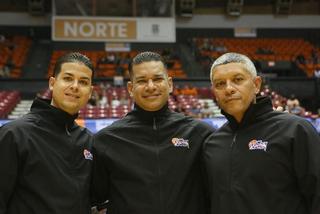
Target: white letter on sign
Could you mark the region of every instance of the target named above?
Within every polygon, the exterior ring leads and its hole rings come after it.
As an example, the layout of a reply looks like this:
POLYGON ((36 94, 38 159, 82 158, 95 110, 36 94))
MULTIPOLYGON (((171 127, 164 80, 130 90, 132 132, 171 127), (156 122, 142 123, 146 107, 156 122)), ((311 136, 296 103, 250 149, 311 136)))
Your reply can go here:
POLYGON ((125 23, 119 23, 118 32, 118 34, 120 38, 124 38, 127 37, 127 24, 125 23))
POLYGON ((77 23, 64 22, 64 36, 71 36, 76 37, 77 35, 77 23))
POLYGON ((85 37, 91 37, 94 33, 94 25, 93 27, 92 23, 88 22, 84 22, 80 24, 79 30, 80 34, 85 37), (87 30, 85 29, 86 27, 87 29, 87 30))
POLYGON ((99 37, 106 37, 106 27, 105 23, 99 22, 97 22, 96 25, 96 36, 99 37))

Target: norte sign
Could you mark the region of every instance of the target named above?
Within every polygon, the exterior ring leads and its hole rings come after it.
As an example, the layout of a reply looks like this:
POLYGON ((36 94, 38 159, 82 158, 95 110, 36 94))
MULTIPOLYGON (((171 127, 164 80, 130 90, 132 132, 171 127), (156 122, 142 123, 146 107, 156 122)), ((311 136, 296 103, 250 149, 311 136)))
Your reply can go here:
POLYGON ((119 42, 117 41, 126 42, 134 41, 139 42, 175 42, 175 20, 172 18, 112 18, 90 17, 70 17, 54 16, 52 20, 52 39, 55 41, 100 41, 104 42, 109 41, 119 42))

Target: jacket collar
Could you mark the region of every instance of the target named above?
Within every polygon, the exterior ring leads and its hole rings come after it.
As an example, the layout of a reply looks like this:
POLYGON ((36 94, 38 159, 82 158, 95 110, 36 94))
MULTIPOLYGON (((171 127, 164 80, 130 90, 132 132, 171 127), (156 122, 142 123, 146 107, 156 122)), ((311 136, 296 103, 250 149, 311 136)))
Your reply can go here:
POLYGON ((51 100, 40 98, 37 97, 33 102, 31 108, 31 112, 37 113, 38 114, 42 116, 47 120, 52 121, 57 124, 60 125, 66 125, 71 126, 74 122, 74 121, 78 116, 78 114, 72 115, 62 110, 51 105, 51 100))
POLYGON ((165 104, 160 110, 156 111, 147 111, 142 108, 135 103, 134 105, 134 109, 133 109, 132 113, 143 119, 148 120, 152 120, 154 118, 159 118, 165 115, 170 112, 170 109, 168 107, 168 103, 165 104))
POLYGON ((241 122, 239 124, 233 116, 221 110, 221 113, 226 117, 229 122, 230 125, 233 130, 236 130, 247 126, 262 118, 267 112, 269 112, 273 111, 271 98, 263 96, 257 98, 256 102, 255 104, 251 104, 245 113, 243 117, 241 122))

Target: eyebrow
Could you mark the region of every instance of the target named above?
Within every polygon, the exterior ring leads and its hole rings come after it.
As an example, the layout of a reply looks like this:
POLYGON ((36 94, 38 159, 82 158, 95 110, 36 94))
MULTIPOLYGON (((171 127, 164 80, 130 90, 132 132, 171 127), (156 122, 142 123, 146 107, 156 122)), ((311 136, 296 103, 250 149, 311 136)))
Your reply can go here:
MULTIPOLYGON (((70 76, 74 77, 74 74, 67 72, 63 73, 68 76, 70 76)), ((82 79, 83 81, 83 79, 91 81, 89 80, 92 80, 88 77, 86 77, 83 76, 79 78, 82 79)))
POLYGON ((86 80, 90 81, 91 79, 87 77, 80 77, 81 80, 86 80))
MULTIPOLYGON (((164 77, 164 74, 156 74, 152 77, 155 78, 160 77, 164 77)), ((142 79, 144 79, 146 78, 146 76, 138 76, 134 78, 137 80, 142 79)))
MULTIPOLYGON (((233 74, 229 77, 233 78, 239 76, 245 76, 245 75, 240 73, 237 73, 233 74)), ((221 79, 216 79, 216 80, 220 80, 221 79)), ((214 81, 215 81, 215 80, 214 80, 214 81)))
POLYGON ((213 82, 222 81, 222 79, 216 79, 214 80, 213 81, 213 82))
POLYGON ((234 77, 239 76, 245 76, 245 75, 238 73, 234 75, 234 77))

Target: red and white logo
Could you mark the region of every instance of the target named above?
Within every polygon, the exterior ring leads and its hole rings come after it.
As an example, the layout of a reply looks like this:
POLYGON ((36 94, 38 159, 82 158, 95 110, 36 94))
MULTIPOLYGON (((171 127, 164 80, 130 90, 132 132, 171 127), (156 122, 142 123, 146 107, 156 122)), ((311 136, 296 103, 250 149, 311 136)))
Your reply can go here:
POLYGON ((250 151, 251 150, 262 150, 266 151, 267 149, 268 142, 266 141, 261 140, 257 140, 253 139, 255 140, 251 140, 248 145, 250 151))
POLYGON ((93 160, 93 156, 91 152, 89 150, 85 149, 84 148, 83 154, 85 159, 89 160, 93 160))
POLYGON ((182 138, 173 138, 172 140, 172 144, 176 147, 185 147, 189 148, 189 144, 188 140, 186 140, 182 138))

